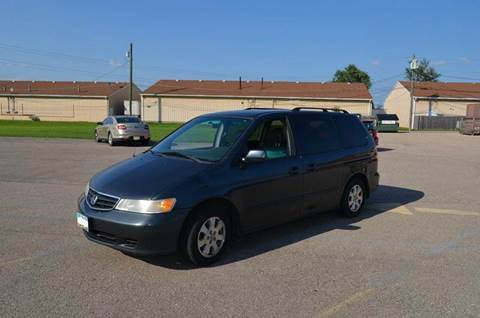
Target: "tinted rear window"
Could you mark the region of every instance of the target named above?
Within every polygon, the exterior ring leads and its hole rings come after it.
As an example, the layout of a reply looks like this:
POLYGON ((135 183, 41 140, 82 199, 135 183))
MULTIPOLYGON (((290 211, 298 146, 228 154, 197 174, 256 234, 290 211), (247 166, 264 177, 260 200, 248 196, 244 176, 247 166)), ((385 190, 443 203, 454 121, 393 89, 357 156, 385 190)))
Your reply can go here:
POLYGON ((398 116, 395 114, 377 114, 377 119, 380 120, 399 120, 398 116))
POLYGON ((330 117, 324 114, 309 114, 307 115, 300 115, 292 116, 291 120, 295 137, 299 150, 303 154, 313 154, 331 151, 340 148, 340 142, 336 127, 330 117))
POLYGON ((140 122, 139 118, 135 117, 117 117, 116 120, 119 123, 138 123, 140 122))
POLYGON ((354 116, 350 116, 336 116, 335 121, 339 130, 343 145, 348 148, 363 146, 368 142, 368 133, 358 118, 354 116))

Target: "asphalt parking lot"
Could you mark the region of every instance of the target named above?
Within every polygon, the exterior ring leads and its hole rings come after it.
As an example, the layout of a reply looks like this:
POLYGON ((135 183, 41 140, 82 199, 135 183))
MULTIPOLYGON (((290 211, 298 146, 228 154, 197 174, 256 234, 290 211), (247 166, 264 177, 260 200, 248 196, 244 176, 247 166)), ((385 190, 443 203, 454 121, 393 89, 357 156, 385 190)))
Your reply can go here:
POLYGON ((90 177, 99 170, 144 149, 139 147, 112 147, 85 140, 11 138, 0 138, 0 317, 90 316, 115 317, 361 317, 480 317, 480 137, 464 136, 454 133, 432 133, 381 134, 379 147, 381 187, 370 199, 363 216, 353 220, 343 218, 331 212, 253 234, 234 242, 220 264, 207 268, 193 268, 176 255, 144 259, 133 258, 86 240, 75 222, 76 200, 90 177))

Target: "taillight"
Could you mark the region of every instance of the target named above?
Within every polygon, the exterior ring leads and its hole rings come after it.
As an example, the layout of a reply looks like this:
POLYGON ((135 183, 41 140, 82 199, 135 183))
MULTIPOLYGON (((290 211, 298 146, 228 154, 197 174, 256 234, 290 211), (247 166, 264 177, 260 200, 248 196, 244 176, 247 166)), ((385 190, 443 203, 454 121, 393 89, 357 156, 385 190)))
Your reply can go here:
POLYGON ((117 127, 118 130, 127 130, 127 129, 126 125, 122 124, 118 124, 117 127))
POLYGON ((372 132, 372 136, 374 140, 376 145, 378 145, 379 141, 378 142, 379 138, 378 140, 378 135, 376 130, 373 130, 372 132))

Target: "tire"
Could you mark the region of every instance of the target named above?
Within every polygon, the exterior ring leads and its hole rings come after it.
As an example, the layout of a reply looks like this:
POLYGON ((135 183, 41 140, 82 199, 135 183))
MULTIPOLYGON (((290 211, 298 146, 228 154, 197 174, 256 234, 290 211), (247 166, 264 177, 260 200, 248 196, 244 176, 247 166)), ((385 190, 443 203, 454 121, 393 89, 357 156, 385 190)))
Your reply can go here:
POLYGON ((149 145, 150 141, 150 139, 143 139, 141 143, 144 147, 145 146, 149 145))
POLYGON ((348 217, 351 218, 359 216, 364 205, 366 198, 366 187, 364 182, 359 178, 354 178, 349 182, 345 188, 341 201, 340 207, 343 214, 348 217))
POLYGON ((101 140, 98 136, 98 133, 96 129, 94 134, 95 136, 95 140, 98 144, 99 142, 100 144, 101 140))
POLYGON ((197 266, 206 266, 218 261, 224 252, 230 239, 231 226, 231 222, 227 212, 221 206, 210 205, 200 209, 192 219, 188 220, 180 241, 180 249, 185 258, 197 266))
POLYGON ((111 133, 109 131, 108 136, 108 137, 107 141, 108 139, 108 144, 111 146, 115 146, 115 141, 114 141, 111 133))

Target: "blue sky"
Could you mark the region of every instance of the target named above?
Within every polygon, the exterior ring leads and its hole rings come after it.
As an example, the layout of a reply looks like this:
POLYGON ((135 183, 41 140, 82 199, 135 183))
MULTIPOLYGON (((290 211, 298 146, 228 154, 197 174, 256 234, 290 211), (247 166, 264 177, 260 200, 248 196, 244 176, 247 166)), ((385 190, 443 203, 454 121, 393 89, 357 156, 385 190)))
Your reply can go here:
POLYGON ((480 81, 480 1, 293 1, 84 1, 37 1, 3 0, 0 24, 0 79, 94 80, 128 81, 128 71, 125 55, 129 42, 134 42, 134 81, 144 89, 160 78, 189 79, 236 79, 240 76, 245 79, 255 80, 263 77, 268 80, 329 81, 336 70, 352 63, 369 73, 374 83, 371 90, 377 104, 381 103, 395 81, 402 78, 409 56, 414 53, 419 57, 427 57, 443 76, 442 81, 480 81))

